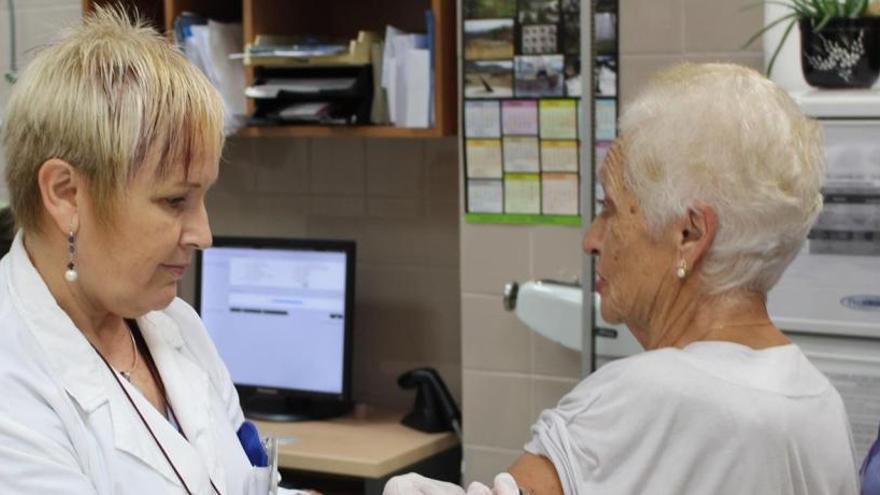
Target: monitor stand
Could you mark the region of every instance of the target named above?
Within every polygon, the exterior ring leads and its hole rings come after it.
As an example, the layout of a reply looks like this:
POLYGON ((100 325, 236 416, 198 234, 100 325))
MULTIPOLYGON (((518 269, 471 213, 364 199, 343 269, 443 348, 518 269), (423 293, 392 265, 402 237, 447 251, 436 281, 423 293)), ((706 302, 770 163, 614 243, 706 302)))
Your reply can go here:
POLYGON ((297 399, 276 395, 270 395, 254 394, 244 400, 242 405, 245 416, 251 419, 278 422, 291 422, 324 419, 344 415, 351 409, 347 403, 332 401, 324 401, 317 399, 297 399))

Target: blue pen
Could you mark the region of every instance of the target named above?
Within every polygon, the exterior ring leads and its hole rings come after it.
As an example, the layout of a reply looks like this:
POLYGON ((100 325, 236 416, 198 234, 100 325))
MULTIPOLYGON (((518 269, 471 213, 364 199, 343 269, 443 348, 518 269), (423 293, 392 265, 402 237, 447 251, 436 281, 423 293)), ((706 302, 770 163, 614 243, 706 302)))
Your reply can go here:
POLYGON ((249 421, 244 421, 237 433, 238 438, 252 466, 260 467, 264 467, 268 466, 268 456, 262 442, 258 431, 255 425, 249 421))

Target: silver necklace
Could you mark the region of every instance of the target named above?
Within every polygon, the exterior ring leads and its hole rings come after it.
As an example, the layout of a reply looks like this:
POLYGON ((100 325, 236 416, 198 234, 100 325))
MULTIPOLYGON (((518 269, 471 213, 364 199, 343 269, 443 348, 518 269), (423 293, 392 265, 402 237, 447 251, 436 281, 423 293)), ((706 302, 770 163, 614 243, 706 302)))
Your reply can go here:
POLYGON ((132 374, 137 366, 138 360, 138 355, 137 346, 132 332, 129 329, 129 334, 131 342, 133 355, 133 361, 128 371, 121 371, 120 369, 120 373, 130 384, 132 381, 132 374))

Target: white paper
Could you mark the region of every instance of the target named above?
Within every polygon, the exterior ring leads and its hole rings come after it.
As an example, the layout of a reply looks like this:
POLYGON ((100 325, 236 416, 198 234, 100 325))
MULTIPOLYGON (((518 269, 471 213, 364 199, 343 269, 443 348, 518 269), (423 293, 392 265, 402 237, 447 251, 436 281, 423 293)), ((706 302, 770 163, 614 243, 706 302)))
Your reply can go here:
MULTIPOLYGON (((575 100, 570 100, 542 99, 539 105, 540 135, 542 139, 577 139, 577 106, 575 100)), ((598 119, 598 109, 597 111, 597 121, 598 119)))
POLYGON ((541 185, 538 174, 509 174, 505 176, 504 185, 504 199, 505 213, 536 214, 540 214, 540 207, 541 185))
POLYGON ((391 122, 395 124, 402 122, 406 119, 407 109, 405 108, 407 98, 406 94, 407 90, 405 73, 408 69, 406 60, 408 51, 412 49, 426 49, 428 45, 427 36, 423 34, 411 34, 405 33, 391 26, 387 25, 383 61, 382 86, 387 89, 390 118, 391 122))
POLYGON ((500 137, 501 133, 500 126, 500 110, 498 101, 484 101, 466 100, 464 109, 465 131, 466 138, 484 138, 482 137, 495 138, 500 137))
POLYGON ((579 183, 577 174, 553 173, 545 173, 542 177, 542 213, 547 214, 578 215, 578 210, 579 183))
POLYGON ((468 203, 468 213, 503 213, 503 188, 501 180, 468 179, 467 183, 468 203))
POLYGON ((578 172, 578 142, 575 140, 542 140, 541 145, 541 167, 544 172, 578 172))
POLYGON ((503 140, 503 146, 504 168, 506 172, 538 172, 540 169, 540 162, 538 138, 531 136, 506 136, 503 140))
POLYGON ((429 127, 431 86, 430 81, 430 52, 426 49, 409 49, 404 55, 405 77, 405 112, 401 116, 403 121, 398 124, 405 127, 424 128, 429 127))
POLYGON ((394 50, 396 45, 391 41, 403 32, 398 29, 390 25, 387 25, 386 29, 383 58, 384 63, 381 81, 381 85, 390 91, 390 87, 394 78, 393 69, 394 50))
POLYGON ((230 58, 230 54, 240 51, 243 41, 242 24, 229 24, 209 21, 207 25, 191 25, 191 35, 184 40, 184 50, 188 59, 201 70, 221 94, 225 110, 224 131, 229 134, 242 125, 246 111, 245 104, 245 82, 243 62, 239 59, 230 58))
POLYGON ((502 152, 500 140, 469 139, 465 141, 465 148, 467 172, 468 178, 501 178, 503 174, 502 169, 502 152))
POLYGON ((502 103, 502 109, 503 129, 505 135, 534 135, 538 134, 538 116, 537 103, 533 100, 509 100, 502 103))
POLYGON ((616 113, 616 99, 611 99, 601 98, 595 100, 596 140, 605 140, 610 141, 616 139, 617 126, 616 122, 617 118, 616 113))

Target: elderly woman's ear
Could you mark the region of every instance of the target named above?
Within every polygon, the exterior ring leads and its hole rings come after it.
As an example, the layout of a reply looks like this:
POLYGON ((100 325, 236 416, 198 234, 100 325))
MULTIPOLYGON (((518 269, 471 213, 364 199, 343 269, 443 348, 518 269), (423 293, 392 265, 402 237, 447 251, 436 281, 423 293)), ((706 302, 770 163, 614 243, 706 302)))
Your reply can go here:
POLYGON ((696 267, 712 246, 718 227, 718 218, 714 208, 704 202, 696 201, 687 211, 683 218, 678 222, 676 236, 680 255, 687 267, 696 267))
POLYGON ((84 199, 85 185, 82 177, 72 165, 65 161, 55 158, 51 158, 42 164, 38 173, 38 182, 43 203, 48 216, 47 220, 65 235, 78 230, 79 216, 79 207, 84 199))

